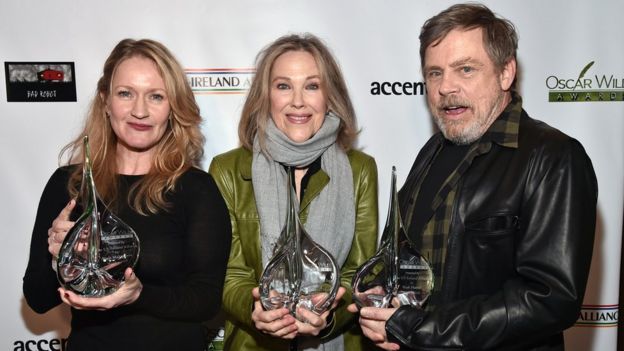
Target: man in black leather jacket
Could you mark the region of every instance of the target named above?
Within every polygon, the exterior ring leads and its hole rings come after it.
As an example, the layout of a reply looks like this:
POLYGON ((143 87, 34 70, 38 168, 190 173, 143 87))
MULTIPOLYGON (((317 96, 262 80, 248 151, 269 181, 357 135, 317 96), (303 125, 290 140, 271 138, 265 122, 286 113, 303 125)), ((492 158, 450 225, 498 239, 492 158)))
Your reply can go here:
POLYGON ((384 349, 453 350, 563 350, 563 330, 573 325, 579 315, 591 259, 596 218, 597 184, 591 162, 579 142, 542 122, 532 119, 522 108, 522 100, 515 92, 517 34, 511 23, 495 16, 486 6, 475 4, 453 5, 427 21, 421 30, 421 62, 427 88, 429 108, 441 132, 433 136, 420 152, 399 195, 402 215, 409 237, 433 267, 436 284, 425 310, 407 306, 396 308, 361 308, 360 323, 366 336, 384 349))

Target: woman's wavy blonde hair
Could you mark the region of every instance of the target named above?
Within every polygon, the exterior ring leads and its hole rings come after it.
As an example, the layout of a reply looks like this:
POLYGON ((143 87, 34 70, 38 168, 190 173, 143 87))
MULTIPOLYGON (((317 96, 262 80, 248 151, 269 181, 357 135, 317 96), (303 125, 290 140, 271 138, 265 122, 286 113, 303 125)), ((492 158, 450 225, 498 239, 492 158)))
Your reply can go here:
MULTIPOLYGON (((66 158, 68 164, 81 164, 83 160, 83 136, 87 135, 89 139, 94 180, 100 196, 103 201, 114 208, 118 207, 120 201, 125 200, 132 209, 143 215, 153 214, 161 210, 167 210, 169 206, 165 198, 165 193, 174 190, 177 179, 191 166, 199 167, 203 156, 204 137, 200 129, 201 117, 191 89, 188 83, 184 70, 169 50, 159 42, 148 39, 135 40, 131 39, 124 39, 117 44, 105 62, 102 75, 98 82, 96 94, 91 103, 84 127, 79 136, 60 151, 59 160, 66 158), (111 90, 111 82, 118 66, 124 61, 133 57, 142 57, 154 61, 164 81, 171 109, 168 127, 160 141, 155 145, 156 151, 148 174, 132 186, 127 199, 120 199, 118 193, 116 152, 117 138, 111 127, 106 114, 106 106, 111 90)), ((76 197, 79 193, 83 167, 75 167, 68 182, 68 189, 71 196, 76 197)))
POLYGON ((238 129, 239 138, 242 146, 249 150, 253 150, 254 137, 258 135, 260 147, 264 152, 264 141, 267 122, 270 117, 270 78, 273 65, 277 58, 286 52, 295 51, 302 51, 310 53, 314 58, 319 70, 322 86, 327 102, 327 107, 341 119, 338 136, 336 142, 345 152, 351 148, 357 136, 357 124, 354 109, 341 70, 327 46, 317 37, 308 33, 299 35, 293 34, 280 37, 261 51, 256 58, 256 72, 242 111, 238 129))

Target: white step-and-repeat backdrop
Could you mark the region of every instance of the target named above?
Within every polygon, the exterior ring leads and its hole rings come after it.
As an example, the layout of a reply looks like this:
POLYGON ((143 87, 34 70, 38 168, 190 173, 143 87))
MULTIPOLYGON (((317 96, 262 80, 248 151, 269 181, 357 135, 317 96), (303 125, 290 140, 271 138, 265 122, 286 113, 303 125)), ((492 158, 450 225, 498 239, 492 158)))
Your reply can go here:
MULTIPOLYGON (((399 185, 403 182, 418 151, 434 130, 425 103, 418 51, 418 34, 423 21, 450 5, 451 1, 362 1, 356 0, 334 1, 250 1, 162 0, 139 1, 3 0, 0 6, 0 59, 6 68, 0 72, 0 163, 0 222, 1 230, 0 279, 3 291, 0 306, 0 350, 61 350, 60 341, 68 335, 69 310, 59 307, 44 315, 37 315, 26 305, 21 292, 22 278, 27 261, 30 237, 39 197, 47 179, 58 165, 58 152, 79 130, 106 56, 121 38, 155 38, 170 47, 187 70, 205 121, 202 127, 207 138, 205 168, 213 155, 237 146, 236 128, 246 88, 253 77, 252 63, 258 51, 273 39, 290 32, 312 32, 326 41, 342 66, 355 105, 361 128, 359 147, 376 158, 380 175, 380 218, 385 219, 391 165, 397 165, 399 185), (21 78, 6 75, 10 65, 41 63, 39 80, 54 79, 55 70, 66 72, 64 80, 73 82, 58 90, 42 86, 17 93, 12 83, 21 78), (71 94, 75 83, 76 100, 71 94)), ((623 0, 584 1, 550 0, 515 1, 484 1, 496 12, 516 23, 519 34, 520 91, 528 112, 580 140, 594 163, 600 187, 597 232, 591 275, 583 309, 575 326, 565 333, 569 350, 616 350, 623 202, 624 41, 622 37, 623 0)))

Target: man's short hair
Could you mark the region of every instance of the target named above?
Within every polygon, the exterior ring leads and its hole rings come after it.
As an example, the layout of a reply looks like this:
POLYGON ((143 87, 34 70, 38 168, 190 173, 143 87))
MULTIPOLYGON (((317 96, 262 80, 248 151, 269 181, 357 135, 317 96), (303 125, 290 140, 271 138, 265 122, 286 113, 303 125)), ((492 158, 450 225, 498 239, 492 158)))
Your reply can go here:
POLYGON ((457 4, 452 6, 426 21, 423 26, 419 38, 421 43, 420 48, 421 67, 425 67, 425 51, 431 45, 437 45, 451 31, 455 29, 469 30, 479 28, 483 29, 483 40, 484 46, 490 58, 497 69, 502 70, 505 64, 510 60, 516 58, 516 54, 518 39, 514 25, 509 21, 505 19, 497 17, 486 5, 470 3, 472 4, 457 4))

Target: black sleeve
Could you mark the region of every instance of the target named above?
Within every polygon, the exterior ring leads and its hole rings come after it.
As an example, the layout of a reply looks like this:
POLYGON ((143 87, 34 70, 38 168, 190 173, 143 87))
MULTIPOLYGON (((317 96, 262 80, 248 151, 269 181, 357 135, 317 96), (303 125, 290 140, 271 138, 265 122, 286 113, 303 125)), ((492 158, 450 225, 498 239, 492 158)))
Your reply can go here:
POLYGON ((52 268, 52 257, 48 250, 47 233, 54 220, 69 201, 69 196, 67 190, 68 172, 67 168, 58 168, 51 177, 46 185, 41 197, 38 208, 31 240, 29 259, 28 264, 23 280, 23 293, 28 304, 36 313, 45 313, 62 302, 57 291, 59 285, 56 275, 52 268))
POLYGON ((193 170, 181 179, 176 196, 181 196, 185 209, 187 228, 185 248, 185 262, 184 273, 186 277, 182 283, 177 285, 156 285, 144 284, 140 297, 135 303, 135 306, 159 317, 191 321, 202 321, 214 317, 220 308, 227 261, 229 256, 231 240, 231 227, 229 214, 224 201, 212 177, 203 171, 193 170))

